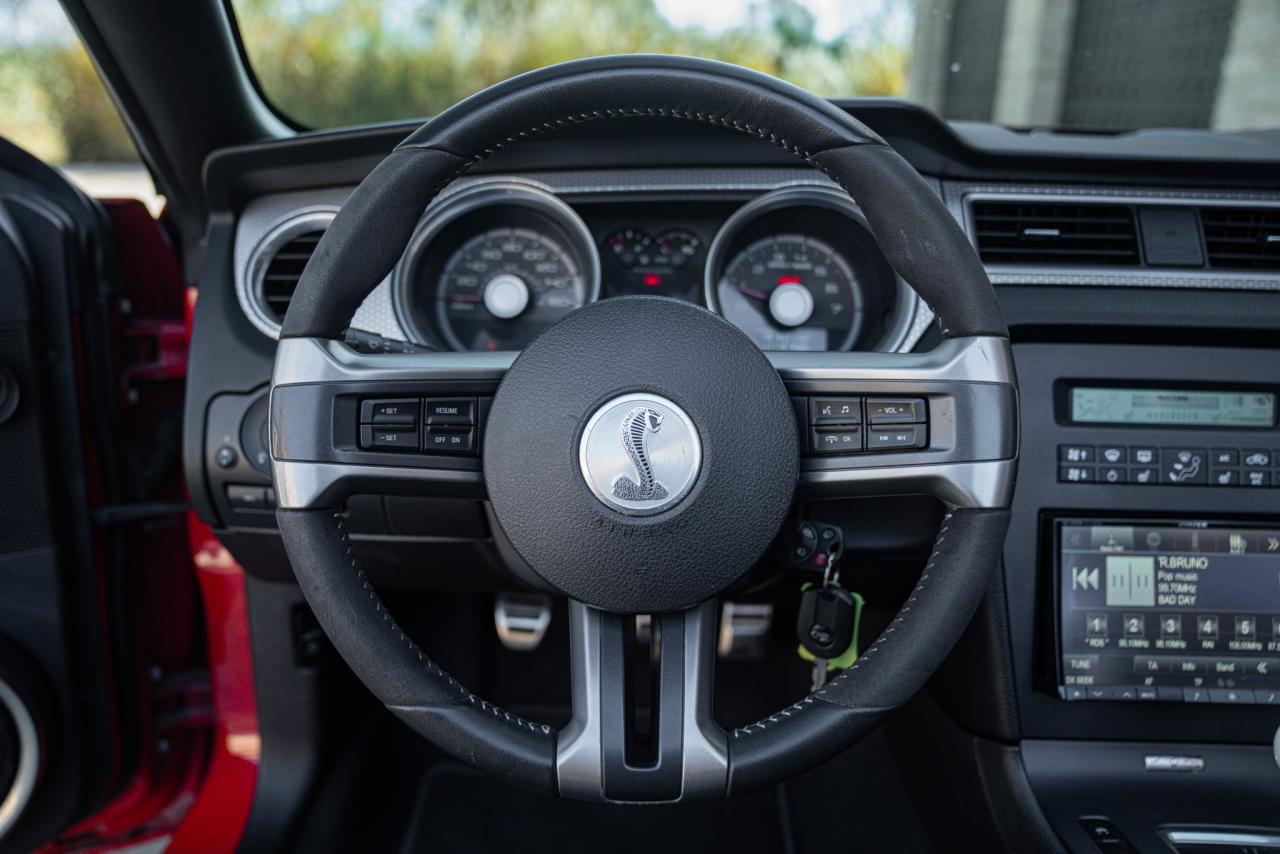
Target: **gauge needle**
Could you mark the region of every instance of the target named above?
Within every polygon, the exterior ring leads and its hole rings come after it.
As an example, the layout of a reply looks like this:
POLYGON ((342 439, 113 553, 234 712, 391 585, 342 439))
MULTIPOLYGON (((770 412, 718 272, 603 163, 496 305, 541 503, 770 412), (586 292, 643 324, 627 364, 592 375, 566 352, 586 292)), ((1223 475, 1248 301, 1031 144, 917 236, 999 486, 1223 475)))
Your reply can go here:
POLYGON ((449 300, 453 302, 478 302, 482 301, 482 297, 479 295, 450 295, 449 300))
POLYGON ((750 288, 745 285, 739 284, 737 287, 739 291, 746 295, 762 301, 767 299, 767 295, 757 290, 750 288))

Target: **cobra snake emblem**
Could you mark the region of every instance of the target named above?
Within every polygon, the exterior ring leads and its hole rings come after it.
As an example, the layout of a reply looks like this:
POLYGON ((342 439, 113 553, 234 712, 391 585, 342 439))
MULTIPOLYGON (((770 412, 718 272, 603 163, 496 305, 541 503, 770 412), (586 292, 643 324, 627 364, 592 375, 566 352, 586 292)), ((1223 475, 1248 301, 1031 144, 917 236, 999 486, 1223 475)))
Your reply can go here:
POLYGON ((668 495, 667 489, 655 480, 647 449, 647 435, 660 431, 664 416, 649 407, 635 407, 624 417, 621 427, 621 441, 636 470, 638 482, 625 475, 619 476, 614 482, 612 490, 615 497, 625 500, 644 501, 665 499, 668 495))

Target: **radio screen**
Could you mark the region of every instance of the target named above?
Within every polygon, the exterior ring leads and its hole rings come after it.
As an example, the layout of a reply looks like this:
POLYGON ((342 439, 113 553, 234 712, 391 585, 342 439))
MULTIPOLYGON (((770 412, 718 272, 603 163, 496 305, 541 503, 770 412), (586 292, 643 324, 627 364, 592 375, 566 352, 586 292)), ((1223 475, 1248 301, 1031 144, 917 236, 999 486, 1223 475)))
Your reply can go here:
POLYGON ((1274 393, 1258 391, 1221 391, 1139 388, 1073 387, 1071 391, 1071 421, 1078 423, 1133 425, 1238 427, 1271 427, 1275 422, 1276 398, 1274 393))
POLYGON ((1121 523, 1061 520, 1057 521, 1060 654, 1059 694, 1065 700, 1167 701, 1232 704, 1280 704, 1280 529, 1214 524, 1121 523))

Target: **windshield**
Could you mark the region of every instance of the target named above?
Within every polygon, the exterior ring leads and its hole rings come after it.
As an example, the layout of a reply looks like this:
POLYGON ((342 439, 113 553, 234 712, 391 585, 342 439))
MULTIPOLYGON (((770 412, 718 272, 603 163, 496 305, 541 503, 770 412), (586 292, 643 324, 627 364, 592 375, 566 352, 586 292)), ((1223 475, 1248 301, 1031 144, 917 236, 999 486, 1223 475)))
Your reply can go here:
POLYGON ((473 92, 513 75, 564 60, 610 53, 679 53, 730 61, 773 74, 823 96, 901 96, 921 102, 946 118, 991 121, 1011 126, 1103 131, 1158 127, 1238 130, 1279 127, 1280 3, 1275 0, 869 0, 231 0, 251 65, 265 94, 284 115, 305 126, 327 127, 431 115, 473 92))

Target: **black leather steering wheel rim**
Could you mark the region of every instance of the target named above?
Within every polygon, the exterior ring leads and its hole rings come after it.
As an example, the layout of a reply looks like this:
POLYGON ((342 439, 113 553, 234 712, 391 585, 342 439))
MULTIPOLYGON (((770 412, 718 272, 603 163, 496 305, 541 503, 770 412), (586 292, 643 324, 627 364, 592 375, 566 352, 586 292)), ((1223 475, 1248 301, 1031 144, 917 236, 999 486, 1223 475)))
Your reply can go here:
MULTIPOLYGON (((721 126, 778 145, 825 173, 857 199, 885 256, 939 316, 945 338, 1008 337, 993 291, 970 243, 935 194, 911 167, 866 126, 821 99, 773 78, 726 64, 679 57, 626 56, 577 61, 526 74, 477 94, 423 125, 378 166, 351 196, 315 250, 283 321, 282 338, 339 339, 361 302, 398 261, 422 213, 443 188, 499 149, 563 125, 654 116, 721 126)), ((801 702, 728 735, 724 786, 691 796, 732 795, 787 778, 846 748, 919 689, 957 640, 987 589, 1009 522, 1006 508, 957 508, 948 513, 918 585, 892 624, 853 667, 801 702)), ((513 782, 550 793, 570 793, 557 775, 557 732, 500 710, 468 691, 423 653, 389 615, 361 569, 336 507, 278 510, 280 533, 304 594, 339 652, 376 696, 423 735, 461 760, 513 782)), ((274 436, 288 415, 272 396, 273 458, 285 456, 274 436)))

